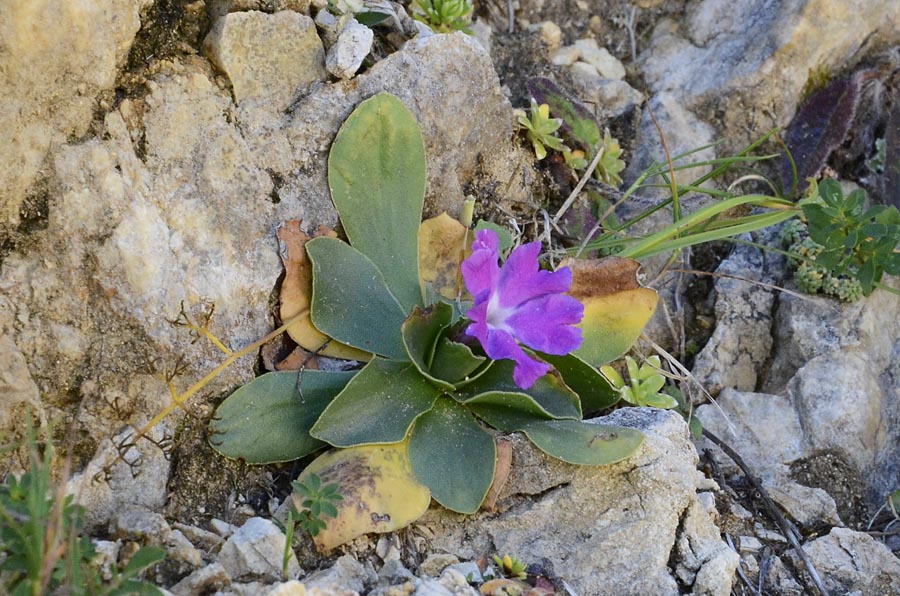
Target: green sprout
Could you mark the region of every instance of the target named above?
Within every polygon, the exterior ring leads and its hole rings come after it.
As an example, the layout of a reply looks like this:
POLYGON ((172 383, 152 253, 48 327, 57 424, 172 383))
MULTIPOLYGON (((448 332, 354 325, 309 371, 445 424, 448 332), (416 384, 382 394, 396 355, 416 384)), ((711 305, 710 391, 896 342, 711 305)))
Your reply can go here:
POLYGON ((41 594, 68 594, 73 596, 131 594, 162 595, 161 590, 139 579, 141 572, 165 558, 165 551, 157 547, 143 547, 133 554, 123 569, 113 566, 111 580, 104 583, 94 562, 96 552, 88 537, 82 533, 84 509, 73 502, 73 496, 65 494, 51 479, 52 445, 48 442, 40 448, 30 416, 26 421, 27 446, 30 469, 17 478, 11 475, 0 487, 0 593, 16 596, 37 596, 41 594))
POLYGON ((594 173, 595 177, 612 186, 619 186, 623 181, 620 174, 625 168, 626 164, 621 158, 623 152, 621 148, 618 140, 610 135, 609 130, 605 130, 603 138, 598 149, 602 154, 594 173))
POLYGON ((661 365, 659 356, 652 356, 647 358, 647 362, 639 367, 633 358, 626 355, 625 359, 629 377, 628 385, 617 370, 608 365, 602 366, 601 371, 614 387, 619 391, 621 398, 633 405, 641 407, 647 406, 668 409, 675 408, 678 404, 677 400, 670 395, 660 392, 665 382, 665 377, 659 372, 661 365))
POLYGON ((546 104, 539 104, 532 98, 530 110, 527 115, 523 110, 516 110, 517 120, 520 127, 526 131, 526 136, 533 146, 537 160, 543 160, 547 154, 547 147, 558 151, 562 151, 565 156, 567 150, 561 138, 556 134, 562 125, 564 120, 557 118, 550 118, 550 107, 546 104))
POLYGON ((314 473, 310 473, 304 482, 292 482, 293 489, 303 497, 302 505, 303 509, 289 519, 299 524, 302 529, 314 537, 327 527, 324 517, 336 518, 338 513, 335 503, 342 501, 343 497, 339 492, 339 486, 336 482, 322 486, 320 477, 314 473))
POLYGON ((522 561, 517 558, 507 554, 502 557, 493 554, 492 559, 497 566, 504 577, 510 579, 527 579, 526 566, 522 561))
POLYGON ((468 34, 472 33, 470 28, 473 9, 472 0, 414 0, 413 9, 413 17, 417 20, 426 24, 439 33, 449 33, 455 31, 461 31, 468 34))

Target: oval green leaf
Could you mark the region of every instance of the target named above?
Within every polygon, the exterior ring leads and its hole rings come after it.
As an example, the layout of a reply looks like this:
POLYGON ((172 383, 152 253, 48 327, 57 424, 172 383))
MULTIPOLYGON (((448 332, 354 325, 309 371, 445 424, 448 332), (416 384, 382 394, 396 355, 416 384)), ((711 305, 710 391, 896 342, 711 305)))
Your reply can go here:
POLYGON ((364 254, 343 242, 334 238, 320 237, 307 242, 306 249, 313 264, 313 291, 311 317, 313 324, 322 332, 346 344, 366 351, 401 360, 407 357, 399 329, 407 316, 387 285, 385 279, 373 263, 364 254))
POLYGON ((423 303, 418 274, 418 251, 417 232, 420 224, 425 192, 426 168, 424 142, 415 118, 398 98, 382 92, 362 102, 346 120, 335 138, 328 158, 328 179, 333 201, 340 215, 342 225, 352 245, 367 256, 384 275, 388 285, 406 312, 423 303))
POLYGON ((417 420, 410 437, 409 448, 410 463, 417 479, 429 488, 433 498, 446 508, 464 514, 476 513, 492 484, 496 463, 496 446, 492 435, 484 429, 466 409, 451 399, 442 396, 434 405, 432 409, 417 420))
POLYGON ((210 428, 212 432, 210 443, 214 449, 226 457, 243 460, 252 464, 261 464, 292 461, 322 448, 325 444, 309 435, 310 430, 327 406, 354 373, 324 373, 316 371, 304 371, 304 390, 302 398, 297 386, 297 371, 267 373, 236 390, 218 407, 210 428))
POLYGON ((407 356, 413 363, 422 375, 427 378, 435 385, 446 390, 453 390, 453 384, 431 376, 430 371, 437 343, 442 333, 451 322, 453 314, 453 308, 448 304, 441 302, 424 309, 415 307, 410 315, 404 322, 401 328, 401 333, 407 356))
POLYGON ((595 424, 572 420, 549 420, 529 423, 521 429, 537 447, 552 457, 572 464, 583 465, 603 465, 610 464, 626 459, 636 452, 644 440, 644 435, 637 429, 616 426, 595 424))
POLYGON ((431 409, 440 392, 422 376, 412 363, 374 358, 356 375, 328 406, 310 431, 312 436, 336 447, 347 447, 369 444, 382 444, 399 442, 405 438, 410 427, 417 418, 431 409))
POLYGON ((472 381, 460 387, 454 397, 463 404, 474 397, 491 392, 521 394, 529 396, 554 418, 564 418, 581 419, 581 408, 578 396, 566 385, 559 373, 554 370, 538 379, 532 387, 526 390, 519 387, 514 383, 512 374, 515 364, 511 359, 495 360, 491 367, 472 381))

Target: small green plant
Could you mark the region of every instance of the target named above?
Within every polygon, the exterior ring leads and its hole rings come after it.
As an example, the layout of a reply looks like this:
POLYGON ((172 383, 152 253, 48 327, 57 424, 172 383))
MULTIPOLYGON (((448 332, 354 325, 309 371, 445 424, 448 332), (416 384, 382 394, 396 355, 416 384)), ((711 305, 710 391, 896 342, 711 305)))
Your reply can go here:
POLYGON ((317 536, 327 525, 325 518, 335 518, 339 514, 335 504, 343 500, 343 496, 339 492, 340 486, 336 483, 332 483, 322 486, 321 478, 317 474, 311 473, 306 477, 305 482, 293 481, 292 486, 294 490, 302 499, 302 510, 295 512, 294 521, 299 524, 301 528, 313 537, 317 536))
POLYGON ((472 33, 470 28, 472 15, 474 9, 471 0, 414 0, 413 7, 413 17, 418 20, 428 25, 438 33, 447 33, 455 31, 461 31, 468 34, 472 33))
POLYGON ((74 503, 72 495, 66 496, 62 485, 56 487, 51 480, 52 447, 48 442, 41 453, 32 424, 29 418, 27 424, 29 469, 18 478, 11 476, 0 488, 0 587, 11 596, 38 596, 51 593, 63 593, 75 596, 116 596, 130 594, 161 595, 161 590, 138 579, 141 571, 165 558, 165 551, 155 547, 146 547, 139 550, 121 572, 114 567, 112 582, 104 586, 93 562, 95 552, 89 539, 81 533, 83 525, 83 509, 74 503))
POLYGON ((522 561, 517 558, 507 554, 502 557, 493 554, 492 559, 498 567, 500 572, 505 578, 512 579, 527 579, 526 566, 522 561))
POLYGON ((623 181, 620 175, 626 166, 625 162, 621 159, 622 154, 622 150, 617 139, 611 137, 609 130, 604 130, 604 135, 597 150, 602 153, 594 174, 599 179, 612 186, 619 186, 623 181))
MULTIPOLYGON (((826 269, 829 276, 822 280, 822 289, 828 293, 841 294, 830 286, 828 277, 838 286, 844 277, 858 282, 863 295, 869 296, 885 272, 894 275, 900 274, 900 253, 897 249, 900 238, 900 212, 893 206, 868 206, 866 192, 858 188, 845 197, 839 183, 834 180, 824 180, 818 186, 817 197, 803 202, 802 207, 808 228, 808 238, 818 246, 809 246, 811 256, 817 266, 826 269)), ((852 298, 858 293, 849 289, 842 293, 852 298)))
POLYGON ((647 362, 639 366, 631 356, 626 356, 625 360, 629 378, 627 384, 617 370, 608 365, 601 367, 601 371, 615 388, 619 391, 623 400, 633 405, 641 407, 647 406, 668 409, 674 408, 678 406, 677 400, 669 394, 661 392, 665 382, 665 378, 660 372, 661 363, 658 355, 647 358, 647 362))
POLYGON ((526 133, 526 137, 532 144, 537 159, 542 161, 547 155, 547 148, 562 152, 576 163, 580 163, 564 145, 562 139, 556 134, 564 122, 559 118, 551 118, 549 106, 545 104, 538 105, 532 98, 528 114, 523 110, 516 110, 517 123, 526 133))

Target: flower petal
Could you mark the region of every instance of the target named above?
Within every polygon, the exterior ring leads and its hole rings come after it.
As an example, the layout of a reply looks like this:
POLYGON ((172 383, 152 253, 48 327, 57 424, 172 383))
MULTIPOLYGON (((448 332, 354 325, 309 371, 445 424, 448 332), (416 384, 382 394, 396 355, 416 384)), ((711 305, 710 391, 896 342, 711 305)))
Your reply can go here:
POLYGON ((478 338, 487 355, 494 360, 501 359, 511 359, 515 361, 516 365, 513 372, 513 379, 516 385, 524 389, 530 388, 536 380, 550 371, 551 365, 532 358, 520 347, 513 336, 507 332, 483 324, 473 323, 466 330, 467 334, 478 338))
POLYGON ((550 354, 564 355, 577 349, 582 343, 581 330, 573 326, 582 320, 584 311, 583 303, 574 298, 559 293, 532 300, 520 306, 505 322, 518 340, 530 348, 550 354))
POLYGON ((500 270, 499 263, 499 240, 495 231, 488 229, 477 232, 475 240, 472 245, 472 253, 461 265, 462 274, 467 288, 477 302, 488 299, 488 295, 482 296, 481 295, 497 287, 500 270))
POLYGON ((499 304, 504 307, 515 307, 531 299, 548 294, 561 294, 567 292, 571 286, 572 280, 572 274, 567 266, 555 272, 539 270, 538 258, 541 248, 540 242, 532 242, 518 247, 511 253, 500 272, 498 283, 499 304))

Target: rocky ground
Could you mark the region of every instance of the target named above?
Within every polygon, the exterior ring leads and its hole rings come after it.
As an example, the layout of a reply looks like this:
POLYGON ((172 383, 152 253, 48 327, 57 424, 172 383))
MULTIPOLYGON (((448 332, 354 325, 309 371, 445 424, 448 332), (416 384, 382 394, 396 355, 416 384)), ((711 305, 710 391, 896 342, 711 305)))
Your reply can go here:
MULTIPOLYGON (((490 554, 514 553, 563 594, 816 594, 814 568, 829 594, 900 594, 900 540, 875 513, 900 480, 900 298, 881 290, 853 305, 771 288, 792 288, 783 259, 748 247, 696 251, 684 269, 702 268, 732 277, 669 275, 655 282, 666 303, 649 329, 652 338, 671 349, 694 342, 693 375, 715 400, 696 409, 704 425, 738 453, 789 522, 779 525, 747 474, 718 444, 692 439, 680 415, 648 409, 620 409, 602 419, 644 430, 648 439, 635 458, 600 469, 574 468, 549 459, 513 437, 513 473, 495 509, 466 519, 436 507, 400 533, 364 538, 323 557, 300 537, 281 583, 285 536, 274 520, 298 466, 255 468, 221 458, 207 445, 205 430, 214 405, 260 369, 256 357, 245 357, 136 444, 129 438, 172 400, 168 384, 184 388, 222 360, 215 347, 168 321, 202 321, 215 305, 209 328, 234 350, 268 333, 281 269, 274 232, 280 221, 301 218, 309 227, 337 224, 324 175, 328 148, 340 124, 360 100, 383 90, 395 94, 411 109, 423 130, 428 158, 427 214, 458 210, 463 194, 478 196, 480 211, 504 224, 560 197, 514 129, 513 108, 527 106, 527 77, 548 75, 592 108, 626 148, 627 181, 664 154, 651 109, 673 154, 724 140, 696 157, 724 156, 792 118, 814 71, 839 75, 900 44, 900 5, 891 0, 631 0, 515 0, 511 19, 505 0, 478 1, 473 34, 437 35, 405 18, 377 30, 340 26, 317 0, 100 0, 89 4, 8 0, 0 17, 0 205, 0 434, 18 439, 26 410, 55 427, 75 459, 69 488, 88 509, 88 530, 109 563, 128 556, 138 544, 162 545, 169 557, 148 577, 175 594, 471 594, 490 554), (809 564, 800 559, 790 539, 802 545, 809 564)), ((22 458, 3 459, 3 472, 22 470, 22 458)))

